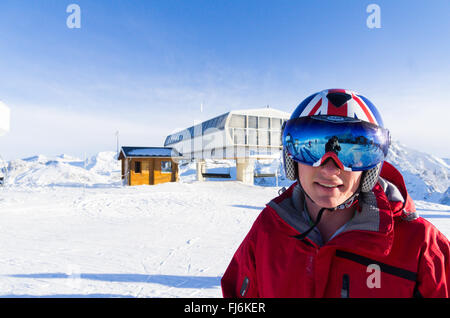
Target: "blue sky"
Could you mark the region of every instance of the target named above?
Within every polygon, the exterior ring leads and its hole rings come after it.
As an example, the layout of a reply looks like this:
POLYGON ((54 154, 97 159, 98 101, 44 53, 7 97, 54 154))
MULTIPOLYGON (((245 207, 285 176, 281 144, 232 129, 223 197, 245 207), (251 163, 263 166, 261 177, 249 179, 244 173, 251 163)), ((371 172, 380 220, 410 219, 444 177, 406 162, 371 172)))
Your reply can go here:
POLYGON ((67 154, 81 157, 116 148, 115 131, 120 131, 120 145, 162 146, 166 135, 199 121, 236 109, 270 107, 290 112, 307 96, 322 89, 335 87, 353 89, 368 97, 379 109, 394 138, 415 149, 449 158, 450 114, 450 1, 307 1, 191 0, 123 1, 1 0, 0 5, 0 99, 11 108, 11 131, 0 139, 0 154, 6 159, 21 158, 38 154, 67 154), (66 7, 72 3, 78 4, 81 9, 81 29, 68 29, 66 7), (373 2, 380 7, 381 28, 368 29, 366 8, 373 2))

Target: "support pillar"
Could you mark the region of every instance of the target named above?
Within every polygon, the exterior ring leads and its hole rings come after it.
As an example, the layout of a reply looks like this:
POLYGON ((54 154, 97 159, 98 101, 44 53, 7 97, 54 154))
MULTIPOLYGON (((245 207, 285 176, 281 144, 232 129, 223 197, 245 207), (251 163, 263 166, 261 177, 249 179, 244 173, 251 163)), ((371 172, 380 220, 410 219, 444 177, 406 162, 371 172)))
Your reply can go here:
POLYGON ((205 170, 205 166, 206 164, 204 160, 197 160, 196 163, 197 181, 204 181, 205 178, 204 178, 202 174, 205 170))
POLYGON ((250 184, 253 185, 254 183, 254 159, 244 158, 246 159, 236 159, 236 180, 241 181, 246 184, 250 184))

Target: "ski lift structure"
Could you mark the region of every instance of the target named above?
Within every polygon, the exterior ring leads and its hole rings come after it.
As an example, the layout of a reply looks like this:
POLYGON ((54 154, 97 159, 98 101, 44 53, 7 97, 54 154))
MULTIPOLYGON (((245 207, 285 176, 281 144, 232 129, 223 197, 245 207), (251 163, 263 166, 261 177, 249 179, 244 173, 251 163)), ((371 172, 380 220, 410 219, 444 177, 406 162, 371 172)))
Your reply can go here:
MULTIPOLYGON (((10 110, 1 100, 0 103, 0 136, 2 136, 9 132, 10 126, 10 110)), ((6 163, 1 155, 0 156, 0 165, 1 163, 0 172, 0 186, 3 186, 5 184, 7 177, 7 168, 6 163)))
POLYGON ((231 179, 231 167, 224 171, 217 172, 218 169, 207 169, 215 160, 236 160, 236 179, 245 183, 253 184, 255 177, 267 177, 254 174, 254 164, 255 160, 263 159, 278 158, 282 149, 281 140, 281 131, 283 123, 290 118, 290 114, 270 107, 262 108, 231 111, 207 120, 167 136, 164 143, 164 147, 172 147, 182 154, 182 158, 187 160, 196 161, 197 180, 202 181, 206 178, 214 178, 231 179))

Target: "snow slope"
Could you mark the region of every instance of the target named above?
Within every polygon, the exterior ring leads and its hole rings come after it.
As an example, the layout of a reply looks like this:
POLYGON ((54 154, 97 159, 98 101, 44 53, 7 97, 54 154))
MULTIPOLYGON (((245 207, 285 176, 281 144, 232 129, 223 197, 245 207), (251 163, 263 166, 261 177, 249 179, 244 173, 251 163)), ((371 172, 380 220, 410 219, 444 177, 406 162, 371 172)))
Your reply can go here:
POLYGON ((0 192, 0 245, 0 277, 1 295, 19 297, 37 296, 44 297, 62 296, 67 297, 220 297, 220 279, 234 251, 267 201, 276 195, 276 188, 248 186, 237 182, 195 182, 191 183, 173 183, 154 186, 91 188, 68 187, 6 188, 0 192))

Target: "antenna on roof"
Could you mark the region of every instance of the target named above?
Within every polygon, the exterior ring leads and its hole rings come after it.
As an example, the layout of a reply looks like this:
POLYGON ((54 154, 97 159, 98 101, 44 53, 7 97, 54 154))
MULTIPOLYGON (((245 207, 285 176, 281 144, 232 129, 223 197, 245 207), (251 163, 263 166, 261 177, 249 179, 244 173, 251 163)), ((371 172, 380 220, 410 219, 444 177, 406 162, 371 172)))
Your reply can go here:
POLYGON ((116 150, 117 160, 119 156, 119 133, 118 129, 115 133, 116 139, 116 150))

